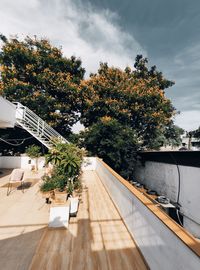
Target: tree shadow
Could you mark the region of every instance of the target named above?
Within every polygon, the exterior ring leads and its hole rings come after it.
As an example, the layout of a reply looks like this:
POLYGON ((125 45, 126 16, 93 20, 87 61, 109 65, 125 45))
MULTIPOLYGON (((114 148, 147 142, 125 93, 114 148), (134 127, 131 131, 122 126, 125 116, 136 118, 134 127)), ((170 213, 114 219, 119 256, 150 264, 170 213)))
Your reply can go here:
MULTIPOLYGON (((24 228, 19 228, 15 227, 9 228, 0 228, 0 236, 6 238, 0 241, 0 269, 7 270, 16 270, 14 269, 26 270, 28 269, 33 257, 37 247, 39 241, 44 232, 45 228, 35 229, 30 232, 23 232, 24 228), (12 237, 12 235, 17 235, 15 234, 19 234, 19 235, 12 237)), ((27 230, 30 230, 30 227, 27 227, 27 230)))

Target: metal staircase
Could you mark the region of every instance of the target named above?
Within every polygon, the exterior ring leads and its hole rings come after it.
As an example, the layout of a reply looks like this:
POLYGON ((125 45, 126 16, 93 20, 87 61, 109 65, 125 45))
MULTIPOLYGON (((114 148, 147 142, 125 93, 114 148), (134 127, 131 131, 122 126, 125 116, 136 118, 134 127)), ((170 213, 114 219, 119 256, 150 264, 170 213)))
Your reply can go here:
POLYGON ((32 111, 28 108, 17 102, 15 102, 16 110, 16 124, 23 128, 27 131, 44 145, 49 149, 51 149, 55 144, 55 138, 57 141, 57 139, 61 141, 63 143, 67 143, 69 142, 56 131, 51 127, 37 115, 32 111))

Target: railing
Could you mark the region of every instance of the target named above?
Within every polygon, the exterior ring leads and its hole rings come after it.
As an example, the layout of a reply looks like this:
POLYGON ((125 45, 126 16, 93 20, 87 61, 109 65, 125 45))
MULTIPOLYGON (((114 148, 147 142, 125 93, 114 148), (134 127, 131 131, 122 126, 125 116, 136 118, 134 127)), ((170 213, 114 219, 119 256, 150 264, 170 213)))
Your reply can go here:
POLYGON ((43 120, 41 118, 28 108, 20 103, 17 102, 13 104, 17 105, 16 106, 16 119, 20 125, 35 136, 38 139, 43 143, 45 139, 46 141, 46 146, 49 142, 51 144, 55 144, 55 139, 59 139, 60 141, 64 143, 68 143, 69 142, 43 120))

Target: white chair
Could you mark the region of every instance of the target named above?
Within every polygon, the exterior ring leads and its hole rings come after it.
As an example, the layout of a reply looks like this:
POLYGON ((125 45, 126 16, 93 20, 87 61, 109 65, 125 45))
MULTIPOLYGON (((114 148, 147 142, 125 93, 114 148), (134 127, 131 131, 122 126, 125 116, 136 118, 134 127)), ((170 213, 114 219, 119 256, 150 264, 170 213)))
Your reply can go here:
POLYGON ((9 180, 7 192, 7 196, 11 193, 12 187, 13 184, 17 183, 21 183, 21 188, 23 193, 24 191, 24 170, 20 169, 14 169, 11 174, 9 180))

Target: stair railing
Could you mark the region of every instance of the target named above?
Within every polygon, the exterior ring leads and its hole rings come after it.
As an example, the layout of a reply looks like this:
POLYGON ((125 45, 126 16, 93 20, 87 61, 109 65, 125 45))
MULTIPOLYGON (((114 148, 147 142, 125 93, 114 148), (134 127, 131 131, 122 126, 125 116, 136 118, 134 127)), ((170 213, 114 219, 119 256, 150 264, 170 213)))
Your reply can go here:
POLYGON ((18 122, 20 124, 26 129, 30 132, 30 129, 35 136, 36 137, 41 141, 45 139, 51 144, 55 144, 55 139, 59 139, 60 141, 64 143, 68 143, 68 141, 56 131, 37 115, 35 113, 25 106, 18 102, 15 102, 16 110, 16 119, 18 122))

